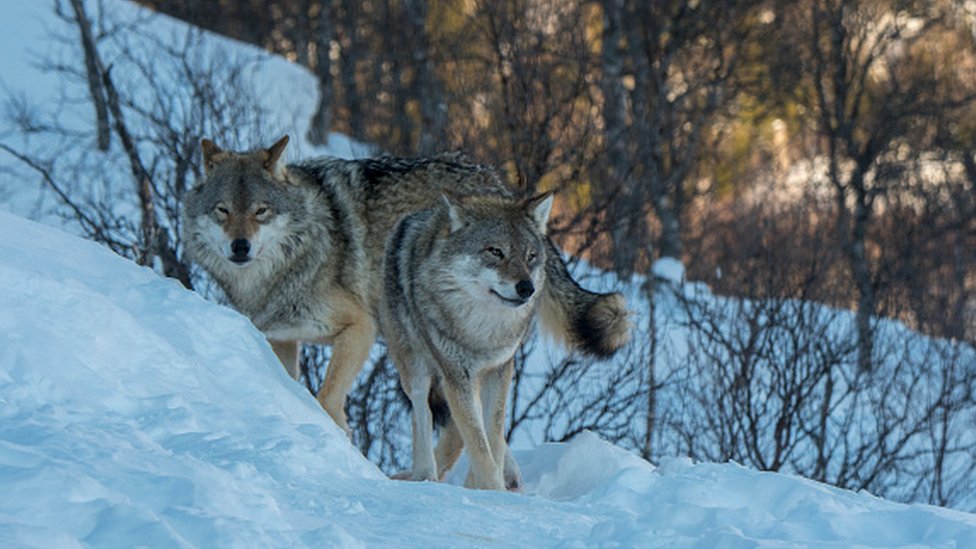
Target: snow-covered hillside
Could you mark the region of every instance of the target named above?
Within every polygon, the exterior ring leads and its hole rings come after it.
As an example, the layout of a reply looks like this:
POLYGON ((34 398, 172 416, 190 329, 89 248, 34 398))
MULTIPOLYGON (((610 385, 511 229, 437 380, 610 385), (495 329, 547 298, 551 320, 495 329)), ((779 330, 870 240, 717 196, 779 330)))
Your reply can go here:
POLYGON ((255 547, 334 546, 456 547, 460 546, 825 547, 976 547, 976 515, 928 506, 896 504, 781 474, 755 472, 734 464, 696 464, 679 457, 655 467, 587 432, 564 444, 546 444, 517 454, 527 480, 525 494, 475 492, 451 485, 389 481, 351 446, 306 390, 286 375, 262 336, 246 319, 92 243, 0 211, 0 451, 0 547, 146 546, 255 547))

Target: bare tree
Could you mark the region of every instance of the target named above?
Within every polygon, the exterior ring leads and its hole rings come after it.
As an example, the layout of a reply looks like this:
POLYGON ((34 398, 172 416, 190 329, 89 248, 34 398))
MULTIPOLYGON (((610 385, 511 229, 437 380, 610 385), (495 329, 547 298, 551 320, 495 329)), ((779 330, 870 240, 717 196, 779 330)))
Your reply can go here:
POLYGON ((745 17, 753 7, 751 2, 660 2, 648 4, 622 0, 602 2, 604 26, 602 60, 603 118, 610 180, 604 190, 609 201, 615 268, 621 274, 631 273, 648 234, 646 205, 650 205, 659 226, 656 251, 660 256, 682 259, 682 217, 685 212, 687 186, 695 172, 716 116, 735 97, 739 50, 745 43, 745 17))
POLYGON ((951 77, 936 66, 925 67, 928 60, 917 56, 915 46, 924 43, 929 34, 945 28, 944 14, 934 12, 927 6, 895 12, 885 2, 818 0, 810 3, 808 16, 803 16, 809 29, 806 48, 813 100, 808 105, 816 115, 818 131, 826 143, 830 185, 833 189, 840 220, 841 239, 857 292, 859 363, 862 368, 870 368, 872 363, 873 339, 872 315, 877 313, 877 274, 868 245, 868 234, 878 198, 891 191, 895 178, 886 177, 878 170, 884 158, 911 136, 915 148, 925 134, 925 123, 938 115, 968 106, 976 97, 972 91, 955 86, 951 77))

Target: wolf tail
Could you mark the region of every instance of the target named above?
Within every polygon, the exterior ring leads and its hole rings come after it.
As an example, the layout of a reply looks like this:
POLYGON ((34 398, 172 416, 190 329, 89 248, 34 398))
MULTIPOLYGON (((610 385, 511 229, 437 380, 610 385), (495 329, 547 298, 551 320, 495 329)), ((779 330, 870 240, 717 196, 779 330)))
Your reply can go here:
POLYGON ((558 248, 550 241, 545 265, 546 280, 540 306, 543 329, 570 348, 598 358, 609 358, 629 341, 631 328, 630 313, 626 307, 626 299, 619 293, 595 293, 582 288, 571 276, 558 248))

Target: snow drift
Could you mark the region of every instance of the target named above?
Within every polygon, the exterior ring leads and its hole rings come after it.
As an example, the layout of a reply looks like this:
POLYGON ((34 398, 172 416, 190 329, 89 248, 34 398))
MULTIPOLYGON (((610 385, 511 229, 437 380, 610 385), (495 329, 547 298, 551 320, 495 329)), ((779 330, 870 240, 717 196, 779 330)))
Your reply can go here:
POLYGON ((483 493, 445 484, 389 481, 355 450, 307 392, 285 374, 263 337, 246 319, 87 241, 0 211, 0 427, 0 546, 36 547, 115 546, 205 546, 266 547, 303 546, 636 546, 823 547, 976 546, 976 515, 923 505, 902 505, 780 474, 755 472, 733 464, 699 464, 677 457, 656 467, 586 432, 566 444, 545 444, 518 454, 526 480, 526 494, 483 493))

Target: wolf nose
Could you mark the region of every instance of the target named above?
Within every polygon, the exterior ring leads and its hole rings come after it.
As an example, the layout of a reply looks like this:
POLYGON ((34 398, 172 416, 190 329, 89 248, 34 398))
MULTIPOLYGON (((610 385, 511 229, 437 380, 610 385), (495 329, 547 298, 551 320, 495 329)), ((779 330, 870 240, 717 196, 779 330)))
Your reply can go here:
POLYGON ((518 295, 523 299, 527 299, 534 293, 535 289, 533 284, 530 280, 526 279, 521 281, 517 283, 515 288, 518 295))
POLYGON ((250 250, 250 244, 248 240, 239 238, 232 241, 230 246, 233 255, 237 257, 246 257, 250 250))

